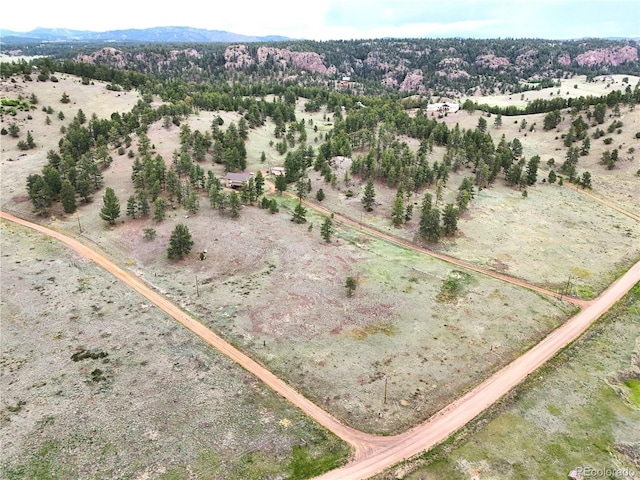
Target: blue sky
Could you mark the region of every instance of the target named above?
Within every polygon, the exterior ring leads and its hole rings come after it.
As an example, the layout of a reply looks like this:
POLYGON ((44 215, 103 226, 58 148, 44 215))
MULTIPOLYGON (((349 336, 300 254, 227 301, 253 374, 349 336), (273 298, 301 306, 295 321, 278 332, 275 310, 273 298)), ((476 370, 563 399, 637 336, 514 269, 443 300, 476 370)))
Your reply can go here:
POLYGON ((99 31, 160 26, 186 26, 228 31, 248 35, 277 35, 318 40, 393 37, 442 37, 485 38, 530 37, 556 39, 591 37, 640 37, 640 0, 314 0, 197 0, 184 0, 152 4, 130 0, 111 0, 101 3, 79 3, 75 0, 33 0, 25 4, 19 1, 2 2, 0 28, 19 31, 27 31, 37 27, 64 28, 99 31))

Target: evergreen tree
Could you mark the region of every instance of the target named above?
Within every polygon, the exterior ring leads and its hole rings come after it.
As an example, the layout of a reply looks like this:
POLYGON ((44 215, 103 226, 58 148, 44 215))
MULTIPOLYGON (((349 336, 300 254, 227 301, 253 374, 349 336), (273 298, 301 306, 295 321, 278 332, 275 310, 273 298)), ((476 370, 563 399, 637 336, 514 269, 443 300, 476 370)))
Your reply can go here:
POLYGON ((372 211, 375 199, 375 192, 373 182, 371 178, 369 178, 365 186, 363 196, 361 202, 366 211, 372 211))
POLYGON ((115 192, 112 187, 107 187, 103 196, 103 206, 100 212, 100 217, 111 225, 115 224, 116 219, 120 217, 120 204, 115 192))
POLYGON ((300 201, 298 203, 294 210, 293 214, 292 221, 298 224, 301 224, 306 222, 306 210, 300 201))
POLYGON ((32 149, 35 148, 36 145, 33 138, 31 131, 27 131, 26 146, 27 144, 28 149, 32 149))
POLYGON ((457 222, 459 214, 458 209, 451 202, 445 206, 442 217, 443 228, 443 232, 445 236, 449 236, 454 235, 457 230, 457 222))
POLYGON ((590 148, 590 141, 589 137, 585 137, 582 143, 582 145, 580 151, 580 155, 582 156, 586 156, 589 154, 590 148))
POLYGON ((177 224, 171 235, 167 252, 169 260, 176 258, 180 259, 189 253, 194 243, 188 228, 183 224, 177 224))
POLYGON ((160 222, 164 220, 166 216, 167 203, 161 198, 157 197, 153 203, 154 207, 154 213, 153 217, 156 222, 160 222))
POLYGON ((550 170, 550 171, 548 175, 548 182, 552 184, 556 182, 557 175, 556 174, 554 170, 550 170))
POLYGON ((345 287, 347 292, 347 296, 349 297, 353 296, 354 293, 356 289, 357 285, 356 279, 354 277, 348 276, 345 281, 345 287))
POLYGON ((186 200, 185 204, 185 208, 192 214, 196 214, 198 211, 200 207, 198 198, 196 190, 192 190, 189 194, 186 200))
POLYGON ((478 121, 477 128, 479 131, 483 133, 486 132, 487 126, 487 122, 485 118, 481 116, 478 121))
POLYGON ((264 190, 264 183, 265 185, 264 177, 261 171, 259 170, 258 170, 255 176, 255 190, 256 198, 263 194, 264 190))
POLYGON ((126 215, 129 217, 134 218, 136 217, 137 207, 137 201, 136 196, 132 195, 128 198, 127 202, 126 211, 126 215))
POLYGON ((394 201, 391 214, 393 226, 398 227, 403 223, 404 219, 404 209, 403 194, 401 189, 399 189, 396 195, 395 201, 394 201))
POLYGON ((334 230, 333 222, 332 221, 330 217, 327 217, 323 223, 321 227, 320 232, 322 237, 326 242, 330 242, 331 235, 333 234, 334 230))
POLYGON ((60 194, 60 199, 65 213, 74 213, 77 207, 76 202, 76 193, 75 189, 69 180, 65 179, 62 183, 60 194))
POLYGON ((150 206, 149 204, 147 192, 145 190, 141 190, 138 194, 138 210, 142 216, 146 216, 149 214, 150 210, 150 206))
POLYGON ((539 165, 540 161, 540 157, 538 155, 534 155, 527 163, 526 182, 527 185, 534 185, 537 180, 537 172, 539 165))
POLYGON ((325 194, 322 188, 319 188, 316 194, 316 199, 320 202, 322 202, 325 198, 325 194))
POLYGON ((278 177, 277 175, 275 182, 275 186, 276 190, 280 193, 284 192, 287 188, 287 184, 286 177, 283 175, 279 175, 278 177))
POLYGON ((31 199, 34 206, 34 211, 39 215, 47 215, 47 207, 51 205, 52 201, 52 196, 48 186, 41 175, 37 174, 30 174, 27 179, 27 191, 31 199))
POLYGON ((229 205, 229 196, 224 192, 220 192, 219 191, 218 196, 217 204, 219 212, 222 216, 224 214, 229 205))
POLYGON ((587 188, 592 189, 591 176, 590 172, 586 171, 584 171, 580 181, 580 185, 585 189, 587 188))
POLYGON ((237 218, 240 213, 241 204, 240 199, 236 191, 232 191, 229 195, 228 199, 230 215, 233 218, 237 218))
POLYGON ((427 219, 426 226, 426 237, 429 241, 434 243, 439 241, 441 235, 440 214, 440 210, 437 208, 432 208, 429 212, 427 219))

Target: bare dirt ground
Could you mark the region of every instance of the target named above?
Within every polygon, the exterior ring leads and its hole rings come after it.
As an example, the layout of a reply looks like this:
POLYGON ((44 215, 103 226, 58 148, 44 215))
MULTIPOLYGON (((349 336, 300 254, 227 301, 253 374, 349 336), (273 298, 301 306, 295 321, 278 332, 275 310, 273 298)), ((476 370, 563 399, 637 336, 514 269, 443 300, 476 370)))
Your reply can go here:
POLYGON ((315 458, 341 463, 349 451, 343 444, 249 374, 206 345, 159 310, 86 259, 72 253, 57 242, 3 221, 1 225, 2 269, 2 347, 0 356, 2 401, 0 424, 2 478, 173 478, 281 478, 294 472, 293 463, 301 458, 312 464, 315 458))

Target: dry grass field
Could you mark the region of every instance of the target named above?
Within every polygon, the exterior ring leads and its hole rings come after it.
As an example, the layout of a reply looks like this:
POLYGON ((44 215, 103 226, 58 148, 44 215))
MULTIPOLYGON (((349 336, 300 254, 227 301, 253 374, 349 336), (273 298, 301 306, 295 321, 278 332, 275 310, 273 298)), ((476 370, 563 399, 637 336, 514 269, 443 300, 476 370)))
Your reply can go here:
MULTIPOLYGON (((402 431, 432 414, 528 348, 563 321, 574 310, 567 304, 400 248, 339 224, 330 244, 320 239, 321 216, 309 211, 307 225, 290 222, 293 201, 273 193, 281 210, 275 216, 254 206, 244 206, 238 220, 220 216, 202 195, 200 212, 191 216, 181 209, 171 210, 163 223, 123 217, 111 228, 99 216, 101 193, 71 217, 58 208, 42 223, 80 238, 109 255, 235 345, 243 349, 334 415, 359 429, 385 434, 402 431), (166 260, 167 241, 176 223, 186 223, 196 243, 190 256, 179 262, 166 260), (344 286, 347 275, 357 278, 356 294, 348 299, 344 286), (144 241, 142 231, 149 226, 158 232, 155 241, 144 241), (207 258, 200 262, 196 252, 207 250, 207 258)), ((171 479, 213 463, 220 466, 223 478, 253 478, 247 473, 265 471, 275 478, 291 466, 294 438, 309 438, 309 457, 339 461, 345 457, 344 446, 185 333, 106 276, 51 243, 3 225, 2 283, 12 281, 14 296, 3 298, 3 319, 10 310, 18 323, 2 323, 3 334, 13 340, 2 345, 3 368, 12 373, 11 358, 22 358, 27 379, 12 386, 12 398, 3 403, 2 435, 30 448, 35 456, 66 462, 63 431, 77 416, 86 420, 73 442, 87 441, 93 428, 99 445, 119 444, 118 424, 125 426, 132 412, 142 418, 122 440, 126 447, 140 439, 154 414, 170 415, 164 402, 179 396, 197 399, 195 406, 183 405, 173 418, 161 416, 158 424, 168 423, 166 435, 153 438, 135 473, 144 475, 144 464, 171 479), (99 362, 85 369, 68 359, 77 348, 103 349, 116 358, 105 369, 111 391, 101 392, 94 386, 82 391, 99 362), (44 381, 51 362, 62 361, 69 370, 58 383, 75 393, 59 401, 52 388, 38 397, 31 385, 44 381), (168 463, 157 451, 172 438, 189 438, 194 446, 174 454, 175 463, 168 463), (159 399, 111 405, 104 398, 127 387, 135 399, 154 393, 159 399), (225 439, 219 449, 209 443, 206 427, 223 421, 230 431, 216 430, 212 437, 225 439), (155 373, 142 381, 137 370, 123 367, 143 363, 155 373), (22 400, 42 402, 37 411, 19 407, 22 400), (292 429, 276 445, 271 439, 277 429, 292 429), (236 441, 251 419, 253 436, 236 441), (34 441, 41 432, 60 447, 34 441), (34 270, 34 258, 50 263, 34 270), (113 426, 104 424, 101 414, 115 419, 113 426), (47 278, 70 278, 71 286, 47 278), (44 310, 52 318, 46 323, 38 319, 44 310), (15 433, 20 422, 29 427, 20 435, 15 433), (56 422, 39 424, 49 414, 56 422), (251 471, 246 463, 263 468, 251 471)), ((574 294, 591 299, 640 255, 640 229, 638 223, 566 187, 538 183, 524 200, 520 192, 500 184, 479 193, 460 222, 460 234, 435 248, 475 264, 558 290, 571 275, 574 294)), ((81 108, 87 116, 107 117, 114 111, 127 111, 137 100, 135 93, 109 92, 102 83, 83 87, 78 79, 62 77, 59 83, 0 83, 2 97, 38 95, 37 109, 2 118, 2 126, 17 121, 23 138, 30 129, 38 147, 22 156, 14 139, 2 136, 0 201, 4 210, 33 219, 25 184, 27 174, 40 172, 49 149, 56 149, 61 129, 81 108), (54 107, 51 125, 46 125, 42 105, 54 107), (59 100, 64 90, 73 102, 64 106, 59 100), (64 110, 64 122, 55 115, 64 110)), ((322 206, 406 238, 415 239, 417 216, 405 229, 392 229, 387 208, 396 191, 376 186, 378 205, 372 214, 363 214, 358 194, 347 200, 344 191, 361 185, 331 187, 311 173, 314 191, 321 186, 328 195, 322 206)), ((632 210, 638 191, 633 162, 607 173, 592 156, 580 160, 579 168, 593 168, 594 192, 632 210)), ((254 171, 284 162, 270 144, 274 126, 270 123, 251 133, 247 144, 249 168, 254 171), (268 158, 264 165, 259 159, 263 150, 268 158)), ((104 173, 105 184, 114 188, 123 208, 132 190, 130 157, 112 152, 114 161, 104 173)), ((527 155, 562 158, 560 133, 537 131, 520 137, 527 155)), ((153 149, 169 163, 179 144, 179 127, 165 129, 158 122, 148 129, 153 149)), ((76 467, 90 470, 101 458, 117 477, 126 462, 108 448, 96 458, 79 459, 76 467)), ((624 112, 621 142, 633 146, 639 111, 624 112)), ((203 112, 188 119, 192 130, 206 131, 217 113, 203 112)), ((303 100, 296 114, 320 127, 318 134, 308 127, 309 144, 325 129, 322 112, 311 116, 302 113, 303 100)), ((2 461, 18 472, 41 467, 3 452, 2 461)), ((480 115, 461 112, 445 119, 473 129, 480 115)), ((444 201, 451 201, 465 171, 450 179, 444 201)), ((507 120, 492 135, 517 135, 517 127, 507 120)), ((232 113, 220 113, 227 125, 240 117, 232 113)), ((220 176, 222 167, 202 163, 220 176)), ((42 459, 43 469, 58 465, 42 459)))
POLYGON ((462 433, 449 445, 439 447, 429 456, 430 465, 407 475, 392 472, 378 476, 378 480, 404 478, 414 480, 511 479, 566 479, 570 471, 582 469, 583 478, 637 478, 640 473, 640 445, 638 441, 640 419, 640 283, 634 290, 591 329, 583 338, 561 354, 519 389, 517 393, 462 433))
POLYGON ((2 396, 0 419, 0 477, 7 479, 146 478, 173 479, 202 478, 249 479, 304 477, 342 464, 348 455, 348 447, 256 380, 105 272, 54 241, 3 221, 0 225, 2 259, 0 385, 2 396))

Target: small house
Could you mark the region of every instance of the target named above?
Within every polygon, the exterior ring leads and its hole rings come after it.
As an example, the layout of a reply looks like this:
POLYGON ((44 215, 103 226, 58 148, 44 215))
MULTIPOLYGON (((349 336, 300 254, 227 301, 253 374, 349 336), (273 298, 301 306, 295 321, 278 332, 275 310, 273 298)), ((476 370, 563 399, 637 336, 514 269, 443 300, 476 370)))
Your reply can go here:
POLYGON ((248 181, 254 174, 251 172, 238 172, 236 173, 232 172, 228 172, 224 178, 227 187, 232 188, 240 188, 245 185, 248 181))
POLYGON ((270 173, 275 176, 282 176, 286 174, 286 170, 285 167, 279 166, 275 166, 270 169, 270 173))

